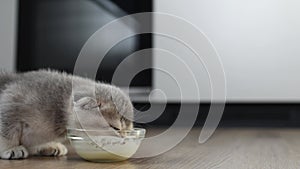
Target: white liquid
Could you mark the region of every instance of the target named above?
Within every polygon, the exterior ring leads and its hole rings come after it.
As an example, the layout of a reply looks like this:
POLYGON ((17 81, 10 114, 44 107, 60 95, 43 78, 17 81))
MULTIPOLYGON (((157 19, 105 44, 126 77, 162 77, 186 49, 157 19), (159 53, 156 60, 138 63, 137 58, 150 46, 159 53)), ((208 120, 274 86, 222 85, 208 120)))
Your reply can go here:
POLYGON ((100 136, 98 137, 89 137, 92 139, 80 140, 72 141, 72 144, 76 150, 77 153, 83 158, 90 161, 101 162, 119 161, 127 159, 131 157, 137 150, 140 144, 141 140, 142 139, 130 138, 122 138, 110 136, 100 136))

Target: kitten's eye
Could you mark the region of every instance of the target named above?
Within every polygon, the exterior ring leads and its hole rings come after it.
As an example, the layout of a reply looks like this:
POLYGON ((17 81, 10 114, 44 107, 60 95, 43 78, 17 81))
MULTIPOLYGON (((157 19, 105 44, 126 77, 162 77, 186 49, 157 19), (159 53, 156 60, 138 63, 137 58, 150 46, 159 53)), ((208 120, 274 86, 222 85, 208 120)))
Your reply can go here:
POLYGON ((117 128, 111 125, 109 126, 115 130, 119 131, 120 129, 117 128))

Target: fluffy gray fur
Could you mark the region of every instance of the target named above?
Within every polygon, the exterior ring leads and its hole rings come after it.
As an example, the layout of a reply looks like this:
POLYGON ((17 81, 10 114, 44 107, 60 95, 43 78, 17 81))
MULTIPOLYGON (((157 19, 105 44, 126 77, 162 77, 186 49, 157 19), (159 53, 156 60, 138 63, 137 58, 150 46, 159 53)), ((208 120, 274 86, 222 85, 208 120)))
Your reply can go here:
POLYGON ((58 141, 65 136, 67 127, 74 128, 84 125, 85 128, 103 128, 107 129, 111 127, 121 130, 127 130, 132 128, 133 108, 132 104, 128 96, 122 92, 119 88, 87 79, 53 71, 43 70, 19 74, 0 72, 0 157, 3 159, 21 159, 26 158, 30 155, 36 155, 59 156, 67 154, 67 148, 58 141), (79 124, 75 117, 79 118, 83 124, 79 124), (78 115, 74 117, 74 109, 78 115), (98 110, 99 114, 91 110, 98 110))

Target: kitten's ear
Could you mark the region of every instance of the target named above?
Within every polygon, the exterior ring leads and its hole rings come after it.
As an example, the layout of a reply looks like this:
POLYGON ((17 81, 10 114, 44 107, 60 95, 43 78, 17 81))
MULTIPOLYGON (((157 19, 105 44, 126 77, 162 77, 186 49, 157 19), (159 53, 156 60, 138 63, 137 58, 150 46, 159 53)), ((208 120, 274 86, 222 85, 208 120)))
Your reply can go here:
POLYGON ((93 109, 98 108, 98 104, 96 100, 90 97, 84 97, 80 99, 79 100, 74 102, 74 105, 75 107, 87 110, 89 110, 93 109))

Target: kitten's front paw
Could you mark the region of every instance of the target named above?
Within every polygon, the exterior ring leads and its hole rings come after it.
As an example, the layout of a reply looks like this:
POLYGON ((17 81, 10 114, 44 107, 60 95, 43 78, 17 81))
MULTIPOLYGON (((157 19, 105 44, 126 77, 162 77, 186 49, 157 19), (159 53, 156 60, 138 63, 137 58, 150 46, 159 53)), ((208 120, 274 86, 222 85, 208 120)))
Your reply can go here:
POLYGON ((5 151, 1 153, 1 159, 12 160, 20 159, 24 159, 28 157, 29 154, 25 147, 21 146, 17 146, 19 147, 15 147, 5 151))
POLYGON ((49 143, 39 148, 38 153, 39 155, 46 156, 62 156, 66 155, 68 151, 66 147, 62 144, 57 142, 52 142, 54 143, 49 143))

